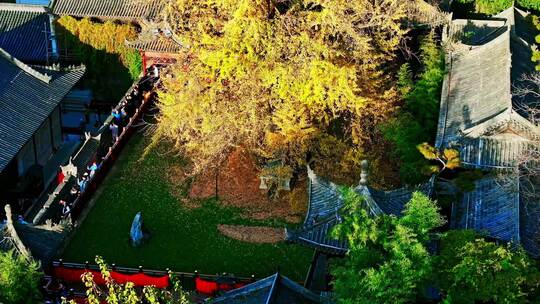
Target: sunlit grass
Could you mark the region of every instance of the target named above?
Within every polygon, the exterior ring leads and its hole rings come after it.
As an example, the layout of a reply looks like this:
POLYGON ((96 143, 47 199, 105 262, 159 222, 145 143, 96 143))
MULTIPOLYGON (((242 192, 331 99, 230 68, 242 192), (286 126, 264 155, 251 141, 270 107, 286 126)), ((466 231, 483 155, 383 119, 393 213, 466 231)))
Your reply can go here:
MULTIPOLYGON (((108 263, 115 263, 120 266, 137 266, 142 265, 146 268, 159 269, 171 268, 172 270, 190 272, 195 270, 211 274, 225 272, 245 276, 255 274, 258 278, 273 273, 279 267, 283 273, 296 280, 302 280, 306 275, 312 251, 301 246, 281 243, 275 245, 267 244, 251 244, 230 239, 220 234, 217 228, 217 224, 241 224, 264 225, 265 223, 241 219, 241 209, 220 206, 215 200, 207 200, 201 208, 187 209, 173 196, 167 178, 167 167, 180 161, 154 151, 141 161, 138 161, 143 152, 146 142, 142 137, 136 136, 131 141, 108 178, 102 186, 103 190, 90 213, 68 246, 63 256, 65 261, 76 262, 92 261, 95 255, 102 255, 108 263), (142 211, 145 227, 152 233, 149 242, 140 248, 132 248, 128 241, 130 225, 135 214, 142 211)), ((266 223, 276 223, 281 221, 270 221, 266 223)))

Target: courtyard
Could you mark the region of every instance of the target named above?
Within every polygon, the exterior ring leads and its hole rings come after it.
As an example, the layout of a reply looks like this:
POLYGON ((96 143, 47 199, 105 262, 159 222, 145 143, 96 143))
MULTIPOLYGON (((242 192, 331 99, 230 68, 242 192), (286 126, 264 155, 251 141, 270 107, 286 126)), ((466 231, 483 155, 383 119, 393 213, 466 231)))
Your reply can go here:
POLYGON ((301 281, 306 275, 313 252, 308 248, 283 242, 271 243, 250 243, 236 240, 223 235, 218 229, 218 225, 236 225, 282 227, 286 225, 284 220, 274 219, 254 220, 242 215, 247 211, 239 207, 225 206, 214 198, 207 199, 198 203, 196 208, 186 206, 186 191, 181 189, 173 189, 167 178, 168 167, 182 165, 180 158, 171 157, 158 148, 143 156, 148 140, 141 135, 137 135, 131 140, 107 178, 94 198, 95 204, 70 241, 61 257, 68 262, 77 262, 92 261, 96 255, 103 256, 107 262, 127 267, 137 267, 141 265, 147 269, 170 269, 176 271, 192 272, 197 270, 201 273, 211 274, 227 272, 239 276, 251 276, 262 277, 273 273, 279 268, 283 274, 297 281, 301 281), (141 211, 145 227, 150 232, 150 238, 142 247, 134 248, 129 243, 129 230, 135 214, 141 211))

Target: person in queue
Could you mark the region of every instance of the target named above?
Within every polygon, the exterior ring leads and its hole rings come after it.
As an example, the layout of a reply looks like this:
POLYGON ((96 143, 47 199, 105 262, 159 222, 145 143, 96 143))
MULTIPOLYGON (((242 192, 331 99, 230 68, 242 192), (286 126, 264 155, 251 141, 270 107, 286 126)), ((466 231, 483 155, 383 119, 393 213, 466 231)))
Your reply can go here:
POLYGON ((62 218, 66 218, 70 215, 71 211, 71 206, 66 201, 62 200, 60 200, 59 203, 62 207, 62 218))
POLYGON ((87 166, 87 168, 89 171, 89 178, 93 178, 93 177, 95 174, 98 168, 98 166, 96 162, 97 161, 93 161, 91 165, 92 166, 87 166))
POLYGON ((88 173, 84 173, 83 177, 77 182, 78 186, 79 186, 80 192, 84 192, 86 188, 88 180, 88 173))
POLYGON ((112 136, 113 144, 117 142, 119 134, 119 128, 117 124, 113 121, 112 121, 110 126, 109 127, 111 131, 112 136))

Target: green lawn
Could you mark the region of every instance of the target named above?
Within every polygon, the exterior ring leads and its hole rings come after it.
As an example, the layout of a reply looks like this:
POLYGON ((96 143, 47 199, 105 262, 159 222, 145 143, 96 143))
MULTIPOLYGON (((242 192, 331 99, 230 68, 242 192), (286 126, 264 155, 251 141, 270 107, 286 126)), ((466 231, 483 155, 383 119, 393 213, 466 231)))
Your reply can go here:
POLYGON ((139 162, 147 141, 140 136, 135 136, 130 142, 102 187, 102 191, 90 213, 69 244, 63 255, 64 260, 70 262, 92 261, 95 255, 102 255, 108 263, 115 263, 119 266, 135 267, 142 264, 145 268, 160 269, 170 268, 175 271, 191 272, 195 270, 209 274, 225 272, 241 276, 247 276, 254 274, 258 277, 269 275, 279 267, 283 273, 295 280, 304 280, 313 251, 300 246, 282 243, 275 245, 246 243, 227 238, 218 232, 217 224, 277 225, 280 221, 274 221, 265 223, 246 220, 240 217, 242 210, 223 207, 213 200, 209 200, 200 208, 190 210, 182 207, 181 203, 170 194, 170 188, 166 178, 167 166, 179 161, 157 152, 152 153, 139 162), (140 248, 132 248, 128 242, 129 230, 134 216, 138 211, 142 211, 144 222, 151 235, 149 242, 140 248))

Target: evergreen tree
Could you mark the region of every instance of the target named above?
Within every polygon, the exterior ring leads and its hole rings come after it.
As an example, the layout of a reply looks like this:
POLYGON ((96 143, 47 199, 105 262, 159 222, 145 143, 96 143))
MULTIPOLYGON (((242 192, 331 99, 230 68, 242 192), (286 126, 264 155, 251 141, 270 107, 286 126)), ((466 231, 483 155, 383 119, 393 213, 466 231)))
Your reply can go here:
POLYGON ((433 270, 432 259, 426 247, 431 231, 445 223, 435 203, 421 193, 415 193, 405 209, 404 216, 398 219, 394 216, 384 215, 372 218, 367 214, 365 206, 366 202, 352 189, 347 189, 342 193, 347 207, 343 222, 335 228, 335 236, 340 236, 348 240, 349 250, 343 262, 331 271, 335 277, 334 288, 339 303, 414 303, 416 299, 429 279, 433 270))
POLYGON ((425 142, 433 142, 433 136, 436 132, 442 84, 445 72, 443 51, 437 46, 433 32, 422 39, 420 56, 422 65, 422 70, 417 81, 413 81, 409 64, 407 63, 402 66, 398 74, 399 78, 400 92, 405 103, 398 116, 382 127, 386 138, 392 142, 395 147, 394 156, 400 159, 400 175, 403 182, 410 184, 416 184, 425 179, 424 169, 428 164, 416 147, 425 142))

